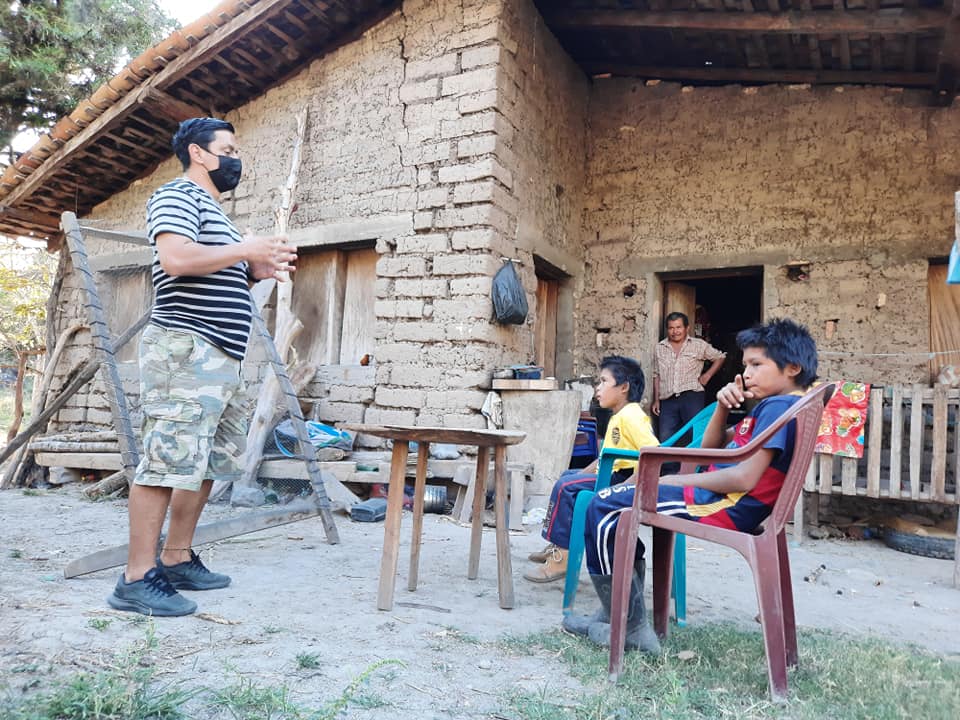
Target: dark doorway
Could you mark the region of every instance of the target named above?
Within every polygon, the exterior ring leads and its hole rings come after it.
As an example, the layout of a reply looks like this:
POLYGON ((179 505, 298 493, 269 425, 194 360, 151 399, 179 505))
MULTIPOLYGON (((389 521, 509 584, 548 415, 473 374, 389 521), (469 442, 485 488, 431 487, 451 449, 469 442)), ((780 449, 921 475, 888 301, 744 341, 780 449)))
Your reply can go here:
MULTIPOLYGON (((736 344, 736 333, 759 322, 762 317, 762 268, 752 267, 697 273, 670 273, 661 276, 664 288, 663 316, 675 311, 683 312, 689 316, 691 324, 691 335, 702 338, 727 354, 725 363, 706 388, 706 397, 710 403, 722 386, 731 381, 742 369, 742 354, 736 344)), ((660 337, 666 336, 662 325, 660 337)))

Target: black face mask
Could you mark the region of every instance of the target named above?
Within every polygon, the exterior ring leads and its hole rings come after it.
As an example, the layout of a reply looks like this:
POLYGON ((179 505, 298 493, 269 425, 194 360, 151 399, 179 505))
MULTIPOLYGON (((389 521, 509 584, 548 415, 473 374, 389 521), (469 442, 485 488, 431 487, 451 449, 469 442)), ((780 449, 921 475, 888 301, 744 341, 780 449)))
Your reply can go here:
POLYGON ((241 159, 222 155, 217 155, 219 162, 218 168, 208 172, 209 177, 218 191, 222 193, 233 190, 238 184, 240 180, 242 171, 241 159))

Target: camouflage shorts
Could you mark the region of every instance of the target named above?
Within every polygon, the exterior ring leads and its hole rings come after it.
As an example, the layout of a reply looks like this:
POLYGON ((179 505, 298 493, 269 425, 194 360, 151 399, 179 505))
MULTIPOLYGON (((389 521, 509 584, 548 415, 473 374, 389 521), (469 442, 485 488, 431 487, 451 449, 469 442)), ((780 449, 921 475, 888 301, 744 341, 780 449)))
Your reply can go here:
POLYGON ((142 426, 143 456, 137 469, 135 483, 199 491, 204 479, 234 480, 239 477, 246 444, 248 402, 240 370, 240 363, 200 336, 189 332, 166 329, 150 323, 144 332, 140 345, 139 365, 143 422, 142 426))

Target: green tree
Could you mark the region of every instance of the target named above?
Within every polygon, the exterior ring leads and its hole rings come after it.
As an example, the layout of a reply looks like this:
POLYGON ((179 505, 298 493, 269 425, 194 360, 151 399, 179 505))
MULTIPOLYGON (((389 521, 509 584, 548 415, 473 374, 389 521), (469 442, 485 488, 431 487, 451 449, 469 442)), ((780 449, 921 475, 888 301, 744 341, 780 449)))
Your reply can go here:
POLYGON ((70 112, 80 100, 91 95, 98 85, 115 75, 123 64, 168 35, 178 24, 159 7, 156 0, 0 0, 0 152, 5 152, 12 162, 14 155, 10 144, 15 135, 26 129, 47 130, 60 117, 70 112))
POLYGON ((42 250, 29 251, 21 248, 11 239, 0 236, 0 365, 14 364, 18 370, 14 389, 14 417, 9 429, 8 440, 16 434, 23 416, 23 381, 28 371, 33 371, 29 363, 45 351, 46 304, 56 269, 56 258, 42 250))

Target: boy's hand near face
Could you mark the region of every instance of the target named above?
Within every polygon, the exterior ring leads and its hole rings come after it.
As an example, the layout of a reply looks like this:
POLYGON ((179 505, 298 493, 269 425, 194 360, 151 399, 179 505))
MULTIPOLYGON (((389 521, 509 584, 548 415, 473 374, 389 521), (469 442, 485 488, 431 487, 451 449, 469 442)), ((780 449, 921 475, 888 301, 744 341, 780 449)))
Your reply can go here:
POLYGON ((734 382, 729 383, 719 390, 716 397, 718 403, 722 406, 728 409, 732 409, 739 408, 746 399, 752 399, 755 395, 750 391, 745 389, 743 377, 740 373, 735 378, 734 382))

